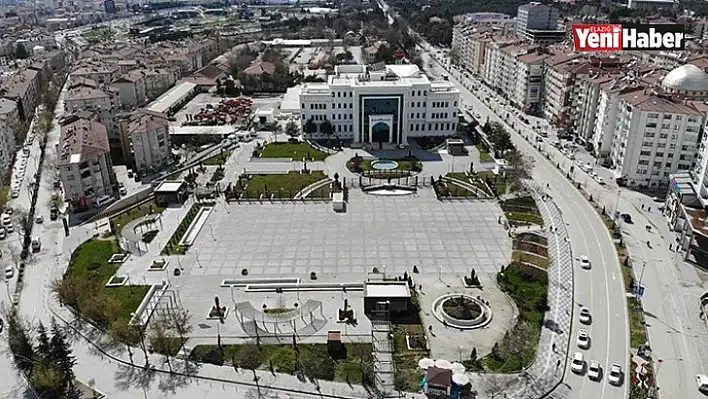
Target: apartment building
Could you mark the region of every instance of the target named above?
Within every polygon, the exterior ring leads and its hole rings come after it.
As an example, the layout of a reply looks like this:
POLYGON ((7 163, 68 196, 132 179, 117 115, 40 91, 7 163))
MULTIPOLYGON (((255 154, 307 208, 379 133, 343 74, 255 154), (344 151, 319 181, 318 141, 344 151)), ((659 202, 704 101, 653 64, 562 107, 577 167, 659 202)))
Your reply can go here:
POLYGON ((0 98, 0 176, 4 176, 12 168, 12 164, 17 146, 15 135, 19 128, 19 115, 16 102, 5 98, 0 98))
POLYGON ((515 26, 515 21, 505 14, 493 13, 475 13, 466 15, 462 18, 462 22, 456 24, 453 28, 453 33, 452 46, 458 53, 458 61, 459 65, 464 67, 475 75, 480 75, 483 69, 486 45, 495 39, 493 37, 507 37, 513 34, 515 26))
POLYGON ((147 98, 146 94, 145 79, 140 70, 133 70, 123 75, 114 81, 113 81, 112 86, 118 90, 121 107, 133 107, 145 105, 147 98))
POLYGON ((93 60, 89 60, 81 62, 69 72, 72 78, 85 78, 90 79, 96 82, 100 85, 106 84, 111 82, 115 79, 120 76, 120 67, 116 65, 105 62, 93 60))
POLYGON ((492 37, 493 41, 486 43, 484 54, 483 69, 481 76, 482 80, 489 86, 496 88, 501 85, 502 75, 509 73, 504 71, 505 66, 509 66, 508 55, 500 50, 509 46, 520 46, 522 42, 518 37, 492 37))
POLYGON ((572 52, 568 49, 561 47, 552 49, 550 56, 544 59, 543 84, 544 85, 542 105, 542 113, 544 118, 557 125, 568 124, 572 116, 571 102, 575 76, 573 70, 581 61, 577 59, 581 56, 572 52))
POLYGON ((32 119, 36 107, 41 103, 40 78, 38 71, 34 69, 25 68, 9 72, 9 76, 0 77, 0 92, 3 97, 17 102, 18 112, 21 120, 26 122, 32 119))
POLYGON ((140 173, 144 171, 149 173, 161 170, 173 162, 171 147, 171 142, 169 132, 169 123, 167 115, 147 110, 141 110, 131 121, 128 126, 128 134, 130 138, 132 146, 132 152, 136 170, 140 173))
POLYGON ((458 126, 459 90, 449 82, 432 82, 414 65, 343 65, 335 67, 335 74, 328 76, 328 83, 310 83, 305 85, 300 95, 301 111, 304 132, 314 139, 328 137, 320 128, 324 121, 330 121, 336 136, 354 143, 407 144, 409 137, 424 136, 450 136, 456 134, 458 126))
POLYGON ((559 11, 553 7, 536 2, 532 2, 528 4, 519 6, 517 11, 516 24, 516 34, 521 38, 526 41, 541 45, 547 45, 560 42, 564 40, 566 36, 566 32, 558 27, 559 11))
POLYGON ((83 119, 78 120, 62 126, 59 143, 57 145, 57 166, 63 186, 66 201, 75 209, 85 208, 91 205, 93 201, 104 196, 113 196, 117 187, 117 183, 110 155, 110 149, 106 128, 100 123, 83 119))
POLYGON ((647 88, 643 88, 620 94, 616 114, 610 151, 610 160, 615 176, 626 178, 629 185, 640 185, 648 187, 657 187, 666 185, 671 174, 681 171, 687 171, 695 167, 698 138, 705 119, 705 114, 695 106, 684 101, 657 93, 647 88))

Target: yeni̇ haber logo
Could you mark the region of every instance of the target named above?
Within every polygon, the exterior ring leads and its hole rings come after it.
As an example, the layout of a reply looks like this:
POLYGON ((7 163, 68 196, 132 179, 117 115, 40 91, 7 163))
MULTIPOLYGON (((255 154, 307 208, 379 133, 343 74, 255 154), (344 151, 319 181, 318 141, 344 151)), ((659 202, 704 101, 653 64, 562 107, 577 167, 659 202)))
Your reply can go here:
POLYGON ((572 29, 572 34, 574 45, 576 51, 609 51, 632 50, 685 50, 685 26, 680 24, 634 25, 612 24, 573 24, 572 29))

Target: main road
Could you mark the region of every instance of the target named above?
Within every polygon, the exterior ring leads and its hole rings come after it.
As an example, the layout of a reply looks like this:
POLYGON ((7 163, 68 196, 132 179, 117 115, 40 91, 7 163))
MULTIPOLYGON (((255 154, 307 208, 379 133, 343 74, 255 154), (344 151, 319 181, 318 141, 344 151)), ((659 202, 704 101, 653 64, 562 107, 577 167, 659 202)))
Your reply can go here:
MULTIPOLYGON (((592 344, 588 350, 579 350, 573 338, 568 349, 569 357, 575 352, 583 352, 587 365, 592 360, 597 360, 603 369, 604 378, 598 382, 590 381, 586 374, 578 375, 567 369, 564 380, 571 388, 574 398, 626 398, 629 390, 627 377, 620 388, 608 384, 606 374, 612 363, 619 363, 628 376, 629 364, 629 344, 626 300, 620 267, 614 245, 604 223, 592 207, 557 168, 546 159, 518 134, 514 134, 511 138, 517 147, 536 161, 533 176, 534 180, 549 186, 548 190, 563 213, 571 241, 571 246, 576 263, 574 274, 574 298, 567 298, 576 302, 572 335, 582 328, 588 329, 592 344), (592 323, 588 326, 580 325, 576 313, 582 305, 589 308, 592 316, 592 323), (582 270, 578 264, 578 257, 587 255, 593 265, 590 270, 582 270)), ((449 74, 448 79, 460 89, 462 102, 473 107, 473 113, 478 114, 482 123, 487 119, 504 123, 489 106, 494 107, 499 113, 506 112, 494 95, 489 93, 490 101, 484 103, 471 92, 476 89, 481 90, 481 84, 460 74, 447 72, 427 51, 423 51, 424 63, 433 75, 449 74)), ((517 131, 512 126, 507 125, 510 130, 517 131)), ((563 351, 567 348, 556 348, 563 351)))

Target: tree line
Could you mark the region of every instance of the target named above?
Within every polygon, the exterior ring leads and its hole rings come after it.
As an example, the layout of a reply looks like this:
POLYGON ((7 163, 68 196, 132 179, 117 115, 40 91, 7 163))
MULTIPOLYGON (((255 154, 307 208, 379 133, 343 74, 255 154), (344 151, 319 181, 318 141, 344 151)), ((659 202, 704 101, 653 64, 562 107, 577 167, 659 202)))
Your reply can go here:
MULTIPOLYGON (((523 155, 513 143, 510 134, 502 124, 498 122, 491 122, 487 121, 481 128, 486 136, 488 142, 492 147, 487 149, 494 152, 494 159, 504 159, 506 163, 504 170, 507 185, 510 191, 516 191, 522 188, 523 182, 525 180, 531 179, 534 164, 534 160, 527 156, 523 155)), ((475 145, 486 145, 474 128, 470 128, 470 133, 472 140, 475 145)))
POLYGON ((69 344, 67 336, 63 329, 52 319, 49 330, 40 321, 34 335, 32 326, 21 318, 15 308, 4 309, 8 332, 8 343, 13 356, 14 365, 25 374, 32 388, 38 397, 44 399, 58 399, 67 397, 74 389, 74 375, 73 368, 76 362, 69 344))

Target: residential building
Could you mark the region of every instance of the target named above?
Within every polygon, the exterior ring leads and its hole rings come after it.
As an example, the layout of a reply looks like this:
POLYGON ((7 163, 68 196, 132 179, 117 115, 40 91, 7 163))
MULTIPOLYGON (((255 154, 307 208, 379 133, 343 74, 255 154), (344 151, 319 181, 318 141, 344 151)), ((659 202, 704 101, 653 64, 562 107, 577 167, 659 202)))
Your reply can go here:
POLYGON ((161 170, 173 162, 169 130, 169 123, 167 115, 147 110, 142 110, 130 122, 128 128, 128 133, 131 141, 132 147, 133 158, 136 170, 140 172, 144 171, 150 173, 161 170))
POLYGON ((131 107, 142 106, 147 100, 146 94, 145 79, 141 70, 135 70, 125 74, 114 81, 113 80, 112 86, 118 90, 121 107, 131 107))
POLYGON ((544 58, 544 64, 542 112, 545 119, 558 126, 564 125, 567 126, 571 117, 571 94, 574 83, 574 79, 572 68, 578 65, 580 55, 564 48, 556 48, 551 50, 551 56, 544 58))
POLYGON ((70 76, 73 78, 81 77, 90 79, 101 85, 110 83, 111 82, 120 76, 120 66, 114 65, 108 63, 91 60, 88 60, 80 63, 71 71, 70 76))
POLYGON ((4 177, 6 173, 12 168, 12 164, 16 150, 17 143, 15 135, 19 128, 19 115, 16 102, 5 98, 0 98, 0 178, 4 177))
POLYGON ((168 68, 153 68, 144 70, 145 94, 148 99, 153 100, 159 97, 175 85, 178 79, 178 74, 174 69, 168 68))
POLYGON ((511 45, 512 49, 521 45, 522 41, 516 37, 494 37, 492 41, 486 43, 484 54, 484 58, 482 74, 482 80, 490 86, 496 88, 500 87, 502 83, 503 77, 511 73, 516 73, 516 71, 510 71, 509 68, 513 68, 508 59, 508 54, 500 50, 511 45))
POLYGON ((36 107, 41 103, 40 82, 38 71, 26 67, 16 71, 9 76, 0 78, 0 92, 4 98, 16 101, 20 118, 23 121, 28 121, 32 119, 36 107))
POLYGON ((484 69, 485 53, 488 44, 495 41, 495 38, 507 38, 514 30, 514 20, 500 19, 502 20, 472 20, 458 24, 453 27, 453 37, 452 46, 458 54, 458 64, 462 66, 475 75, 480 75, 484 69))
POLYGON ((560 42, 564 40, 566 36, 566 31, 558 28, 559 13, 556 8, 536 2, 532 2, 518 7, 516 22, 516 34, 524 40, 531 42, 535 44, 546 45, 560 42))
POLYGON ((91 205, 92 201, 103 196, 113 196, 117 187, 117 183, 110 155, 110 149, 106 128, 102 124, 84 119, 80 119, 62 126, 60 138, 57 148, 57 166, 63 186, 65 199, 75 209, 85 208, 91 205))
POLYGON ((121 129, 121 125, 117 119, 117 115, 120 109, 120 102, 118 93, 113 89, 104 85, 103 90, 90 86, 96 83, 88 79, 79 79, 77 80, 72 80, 72 84, 65 94, 65 111, 68 115, 85 111, 96 117, 98 122, 102 124, 106 129, 112 154, 117 162, 128 157, 127 151, 129 147, 125 137, 125 132, 121 129))
POLYGON ((682 100, 659 94, 647 88, 641 88, 619 94, 619 98, 609 156, 611 166, 616 176, 625 178, 628 184, 655 188, 666 185, 670 174, 693 169, 695 161, 699 136, 706 115, 693 104, 687 104, 682 100))
POLYGON ((334 136, 356 143, 370 143, 406 145, 410 137, 423 136, 448 136, 456 134, 460 92, 448 81, 432 82, 414 65, 390 65, 376 64, 367 66, 361 65, 336 65, 334 74, 329 76, 327 83, 311 83, 304 85, 300 97, 303 130, 312 138, 326 137, 327 133, 320 130, 325 120, 331 124, 334 136))

